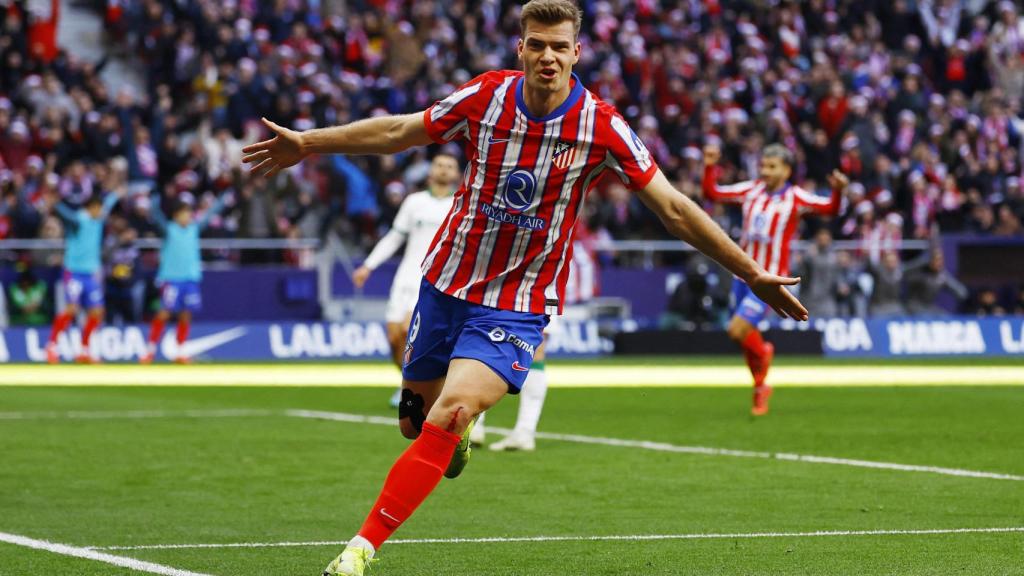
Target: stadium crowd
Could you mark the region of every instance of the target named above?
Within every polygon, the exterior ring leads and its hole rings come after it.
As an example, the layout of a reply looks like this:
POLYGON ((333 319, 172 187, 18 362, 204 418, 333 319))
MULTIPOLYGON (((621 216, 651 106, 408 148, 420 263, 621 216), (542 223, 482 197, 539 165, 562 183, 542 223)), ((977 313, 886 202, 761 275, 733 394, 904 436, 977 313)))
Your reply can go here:
MULTIPOLYGON (((104 62, 88 62, 39 41, 39 22, 21 0, 0 3, 0 238, 61 238, 61 222, 53 215, 54 203, 81 204, 89 195, 126 191, 107 228, 112 271, 139 261, 129 252, 133 238, 153 236, 151 211, 190 198, 201 210, 217 195, 230 194, 232 207, 212 222, 208 235, 253 238, 321 237, 331 228, 356 252, 367 249, 386 230, 402 199, 425 179, 430 151, 418 150, 393 157, 315 158, 269 180, 250 176, 239 167, 242 145, 264 135, 258 121, 262 115, 297 129, 341 123, 367 116, 422 110, 483 70, 517 67, 518 1, 177 0, 98 0, 110 53, 136 62, 144 72, 145 87, 107 86, 99 78, 104 62)), ((796 179, 809 189, 825 192, 825 174, 838 167, 853 180, 838 218, 810 222, 801 235, 822 240, 800 260, 809 273, 804 295, 827 293, 838 313, 891 312, 912 307, 904 298, 915 272, 936 267, 895 250, 902 238, 935 240, 939 233, 1023 236, 1024 18, 1014 3, 973 0, 814 0, 794 2, 584 0, 583 57, 575 70, 587 87, 619 108, 678 188, 698 199, 702 172, 701 145, 714 142, 723 148, 723 182, 756 177, 758 153, 766 143, 781 142, 797 152, 796 179), (825 237, 859 241, 858 251, 824 251, 825 237), (844 307, 843 284, 857 294, 866 308, 844 307), (825 253, 835 272, 819 273, 825 253)), ((663 228, 619 182, 605 178, 589 202, 584 237, 594 246, 604 239, 663 239, 663 228)), ((724 228, 738 235, 738 216, 729 207, 707 205, 724 228)), ((968 295, 938 264, 927 284, 948 287, 962 299, 968 295)), ((33 251, 29 257, 31 265, 58 265, 60 251, 33 251)), ((969 297, 963 309, 987 309, 985 291, 969 297)), ((995 306, 1011 310, 1018 295, 998 293, 995 306)))

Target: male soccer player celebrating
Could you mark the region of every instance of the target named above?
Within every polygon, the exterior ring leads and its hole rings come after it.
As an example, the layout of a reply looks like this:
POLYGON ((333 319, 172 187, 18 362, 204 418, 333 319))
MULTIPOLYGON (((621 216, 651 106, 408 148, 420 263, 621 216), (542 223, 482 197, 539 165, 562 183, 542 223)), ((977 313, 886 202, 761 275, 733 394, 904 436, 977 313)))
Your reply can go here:
POLYGON ((582 15, 573 0, 532 0, 522 8, 518 53, 526 71, 491 71, 475 78, 422 113, 366 119, 344 126, 296 132, 266 121, 276 137, 245 147, 243 159, 261 173, 274 174, 313 153, 388 154, 433 142, 462 141, 470 164, 449 214, 439 230, 422 265, 424 279, 408 335, 403 374, 403 402, 399 413, 401 432, 414 440, 392 466, 378 499, 357 534, 323 573, 330 575, 363 575, 368 560, 434 489, 444 474, 456 475, 467 455, 464 434, 476 416, 522 386, 549 314, 560 314, 570 255, 570 237, 585 194, 602 170, 609 169, 630 185, 673 233, 711 256, 748 283, 757 294, 783 316, 806 319, 806 309, 782 286, 799 281, 770 274, 742 251, 699 208, 672 187, 635 134, 613 108, 586 90, 571 70, 580 57, 579 29, 582 15))
MULTIPOLYGON (((715 146, 706 146, 704 150, 705 167, 702 187, 705 196, 710 200, 742 205, 742 234, 740 246, 770 274, 789 275, 790 242, 803 215, 809 213, 835 215, 839 209, 842 194, 848 183, 847 177, 836 169, 827 177, 833 193, 827 198, 818 196, 790 183, 794 162, 793 153, 779 143, 766 146, 762 154, 759 179, 726 186, 718 186, 720 150, 715 146)), ((727 328, 730 338, 741 346, 754 381, 752 415, 766 415, 773 389, 765 381, 774 353, 773 345, 764 341, 757 326, 766 316, 768 307, 742 278, 738 277, 733 280, 732 295, 733 316, 727 328)))
POLYGON ((62 283, 66 306, 63 312, 55 316, 46 350, 47 360, 51 365, 60 362, 56 339, 74 320, 81 308, 87 311, 86 323, 81 334, 81 350, 76 359, 82 363, 94 363, 99 360, 93 357, 89 348, 91 336, 102 320, 104 313, 104 302, 101 255, 102 240, 105 220, 120 198, 120 192, 112 192, 102 199, 99 194, 94 194, 87 199, 83 208, 73 210, 62 202, 56 204, 55 209, 65 226, 65 246, 63 279, 62 283))
POLYGON ((219 196, 200 218, 195 219, 192 203, 178 199, 172 213, 173 221, 168 221, 161 208, 159 194, 153 194, 153 221, 164 235, 156 281, 161 293, 161 307, 152 320, 146 353, 140 359, 141 363, 148 364, 153 361, 159 340, 166 324, 172 314, 177 314, 177 340, 178 348, 176 362, 184 364, 191 361, 184 349, 190 328, 192 314, 201 308, 201 294, 199 284, 202 275, 199 239, 201 232, 225 205, 224 196, 219 196))
MULTIPOLYGON (((460 176, 458 161, 454 156, 441 153, 433 158, 428 176, 428 190, 413 193, 404 199, 389 231, 376 245, 364 262, 353 274, 353 283, 360 289, 374 270, 395 253, 404 241, 406 249, 393 281, 385 313, 387 334, 394 362, 401 368, 405 344, 414 308, 417 302, 422 276, 420 266, 435 235, 451 208, 453 195, 460 176)), ((396 408, 399 404, 400 389, 392 403, 396 408)))

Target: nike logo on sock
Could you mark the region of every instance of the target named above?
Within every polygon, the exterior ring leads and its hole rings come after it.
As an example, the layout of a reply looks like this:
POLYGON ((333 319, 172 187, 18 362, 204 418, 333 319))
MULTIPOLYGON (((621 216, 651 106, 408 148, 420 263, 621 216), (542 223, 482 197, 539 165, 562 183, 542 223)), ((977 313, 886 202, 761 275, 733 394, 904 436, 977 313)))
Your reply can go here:
POLYGON ((381 508, 380 513, 383 516, 395 522, 400 524, 401 520, 387 513, 385 508, 381 508))

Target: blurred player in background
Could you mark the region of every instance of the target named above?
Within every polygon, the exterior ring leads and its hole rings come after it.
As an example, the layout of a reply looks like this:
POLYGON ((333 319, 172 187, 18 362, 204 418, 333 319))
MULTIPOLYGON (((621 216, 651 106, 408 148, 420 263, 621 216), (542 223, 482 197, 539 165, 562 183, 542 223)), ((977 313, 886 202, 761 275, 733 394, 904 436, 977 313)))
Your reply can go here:
POLYGON ((572 73, 582 47, 578 39, 582 16, 574 0, 530 0, 521 11, 522 36, 516 49, 526 71, 491 71, 478 76, 423 112, 396 116, 378 116, 342 126, 296 132, 266 121, 274 137, 245 147, 243 160, 258 173, 273 175, 314 153, 391 154, 416 146, 462 140, 470 167, 422 266, 424 278, 409 331, 403 367, 403 397, 399 412, 400 430, 413 441, 391 468, 378 498, 355 537, 323 573, 327 575, 361 576, 380 546, 413 514, 444 476, 457 477, 469 458, 467 431, 478 416, 507 394, 520 392, 550 315, 562 313, 571 236, 586 193, 605 169, 621 177, 660 218, 670 232, 712 256, 751 285, 752 289, 782 315, 806 320, 806 310, 783 286, 798 281, 769 274, 734 244, 701 208, 674 189, 640 140, 613 107, 589 92, 572 73))
MULTIPOLYGON (((404 199, 389 231, 379 241, 363 263, 353 274, 352 282, 358 289, 363 287, 373 271, 396 252, 405 242, 405 251, 392 283, 385 315, 386 327, 393 360, 398 367, 402 366, 406 340, 413 311, 417 302, 422 276, 420 266, 437 231, 452 207, 452 199, 460 177, 458 160, 450 154, 440 153, 433 158, 427 180, 427 189, 410 194, 404 199)), ((401 397, 401 388, 392 396, 391 407, 398 407, 401 397)))
POLYGON ((81 349, 76 360, 82 363, 95 363, 100 361, 91 354, 89 347, 92 334, 102 321, 104 314, 104 301, 101 254, 103 234, 106 218, 121 197, 121 192, 111 192, 104 198, 95 193, 87 199, 83 207, 76 210, 61 202, 57 203, 55 209, 65 226, 65 246, 63 279, 62 284, 66 308, 55 317, 46 349, 47 361, 52 364, 59 362, 57 343, 58 336, 74 321, 81 309, 87 310, 87 319, 81 334, 81 349))
MULTIPOLYGON (((789 274, 790 244, 801 218, 809 212, 833 217, 839 210, 843 192, 848 184, 848 178, 836 169, 827 177, 832 190, 831 197, 821 197, 791 183, 794 160, 793 153, 779 143, 765 147, 761 158, 759 179, 726 186, 718 185, 720 150, 717 146, 705 146, 704 153, 703 193, 708 200, 742 205, 742 236, 739 245, 769 273, 785 276, 789 274)), ((729 337, 740 345, 754 380, 752 415, 762 415, 768 413, 769 399, 773 390, 765 381, 774 353, 773 344, 764 341, 757 326, 767 315, 769 308, 741 279, 734 277, 732 291, 733 316, 728 326, 729 337)))
POLYGON ((193 313, 201 309, 201 293, 199 284, 202 276, 201 254, 199 241, 201 233, 215 216, 223 210, 227 199, 223 196, 218 196, 204 214, 196 220, 192 203, 183 199, 176 199, 172 214, 172 220, 168 221, 161 208, 159 195, 154 192, 152 213, 154 223, 164 236, 156 282, 161 294, 160 308, 152 320, 146 353, 140 359, 141 364, 149 364, 154 360, 159 340, 166 324, 172 314, 177 316, 177 356, 174 361, 187 364, 190 360, 184 348, 189 332, 193 313))

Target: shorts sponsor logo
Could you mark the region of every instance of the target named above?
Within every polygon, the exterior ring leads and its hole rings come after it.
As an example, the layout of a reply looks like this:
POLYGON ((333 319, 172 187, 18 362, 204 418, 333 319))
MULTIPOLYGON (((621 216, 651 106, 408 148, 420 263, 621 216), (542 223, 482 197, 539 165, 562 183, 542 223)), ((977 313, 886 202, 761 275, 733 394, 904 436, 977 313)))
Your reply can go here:
POLYGON ((530 354, 531 358, 535 353, 535 347, 531 344, 512 333, 508 332, 502 328, 496 327, 489 332, 489 337, 491 341, 496 343, 507 342, 512 344, 516 347, 530 354))
POLYGON ((523 372, 529 371, 529 368, 521 366, 518 361, 514 361, 512 365, 512 369, 516 371, 525 371, 523 372))

